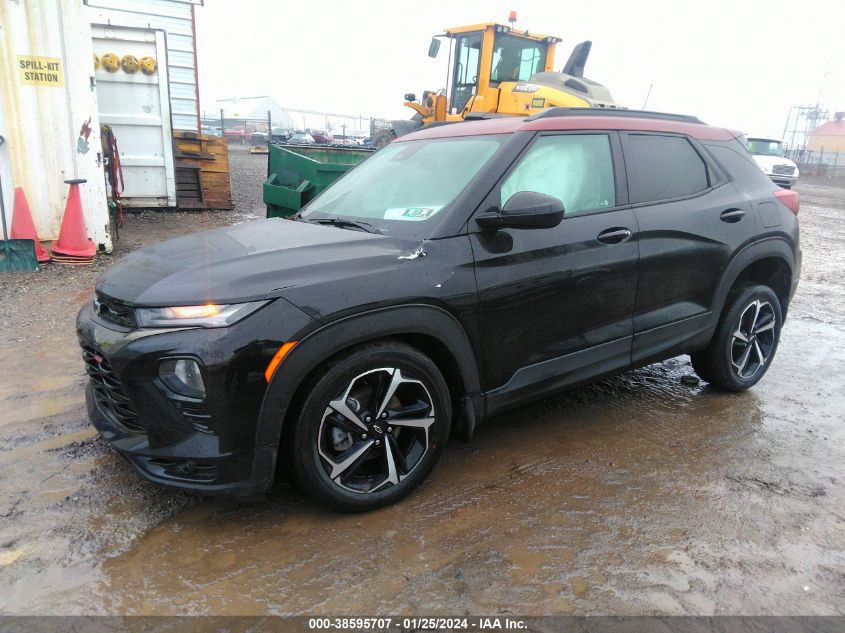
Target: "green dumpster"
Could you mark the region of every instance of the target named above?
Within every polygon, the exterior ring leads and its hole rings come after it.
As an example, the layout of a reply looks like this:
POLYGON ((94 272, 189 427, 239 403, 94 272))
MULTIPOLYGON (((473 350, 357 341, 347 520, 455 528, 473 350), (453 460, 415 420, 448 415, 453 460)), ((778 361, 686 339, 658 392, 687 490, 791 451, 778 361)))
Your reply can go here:
POLYGON ((263 198, 267 208, 267 217, 287 217, 295 213, 329 185, 351 168, 359 163, 372 153, 371 149, 358 148, 307 146, 289 146, 270 144, 268 155, 268 177, 263 184, 263 198))

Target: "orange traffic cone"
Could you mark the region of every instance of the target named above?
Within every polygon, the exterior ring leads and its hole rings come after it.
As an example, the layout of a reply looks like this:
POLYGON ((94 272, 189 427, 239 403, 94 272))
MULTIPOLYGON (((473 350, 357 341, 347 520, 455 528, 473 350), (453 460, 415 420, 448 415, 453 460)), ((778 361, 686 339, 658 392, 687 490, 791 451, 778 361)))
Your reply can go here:
POLYGON ((36 231, 29 206, 24 192, 22 188, 18 187, 14 189, 14 202, 12 224, 10 234, 11 239, 30 239, 34 241, 37 261, 43 263, 51 260, 50 254, 40 243, 36 231))
POLYGON ((60 263, 90 263, 96 254, 96 248, 92 240, 88 239, 83 213, 79 189, 79 184, 86 182, 85 178, 65 181, 70 187, 66 208, 61 225, 58 239, 52 242, 51 249, 54 260, 60 263))

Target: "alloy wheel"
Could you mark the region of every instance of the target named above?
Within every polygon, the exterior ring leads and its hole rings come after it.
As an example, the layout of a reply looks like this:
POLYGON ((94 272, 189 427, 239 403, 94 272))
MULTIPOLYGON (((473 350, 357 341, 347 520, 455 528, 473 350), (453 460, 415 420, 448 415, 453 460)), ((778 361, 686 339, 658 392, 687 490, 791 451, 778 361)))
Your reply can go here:
POLYGON ((364 494, 376 492, 397 485, 419 465, 430 448, 430 430, 435 421, 435 413, 432 399, 428 389, 421 381, 406 371, 393 367, 382 367, 358 375, 326 406, 317 435, 317 447, 325 473, 335 484, 348 491, 364 494))
POLYGON ((774 308, 769 302, 758 299, 748 305, 740 315, 737 326, 732 335, 731 344, 731 362, 734 370, 739 378, 748 379, 752 377, 765 366, 772 352, 775 342, 775 328, 777 319, 774 308))

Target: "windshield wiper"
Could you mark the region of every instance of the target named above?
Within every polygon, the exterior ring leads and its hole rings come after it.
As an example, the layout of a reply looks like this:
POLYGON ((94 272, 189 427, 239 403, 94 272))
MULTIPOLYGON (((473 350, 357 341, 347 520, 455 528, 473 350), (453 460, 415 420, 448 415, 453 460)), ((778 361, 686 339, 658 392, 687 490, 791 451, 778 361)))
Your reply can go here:
POLYGON ((366 222, 350 220, 336 217, 331 217, 329 218, 321 218, 305 219, 305 221, 313 223, 335 226, 339 228, 347 228, 361 230, 369 233, 380 234, 380 230, 376 228, 371 224, 366 222))

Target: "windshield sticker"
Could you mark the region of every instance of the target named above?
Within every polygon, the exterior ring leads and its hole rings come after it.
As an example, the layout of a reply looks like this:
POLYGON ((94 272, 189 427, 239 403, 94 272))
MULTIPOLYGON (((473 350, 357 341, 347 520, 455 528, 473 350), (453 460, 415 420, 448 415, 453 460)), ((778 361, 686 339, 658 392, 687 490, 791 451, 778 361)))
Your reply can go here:
POLYGON ((390 208, 385 211, 383 219, 401 220, 408 221, 419 221, 426 220, 433 215, 443 207, 437 206, 435 207, 412 207, 390 208))

